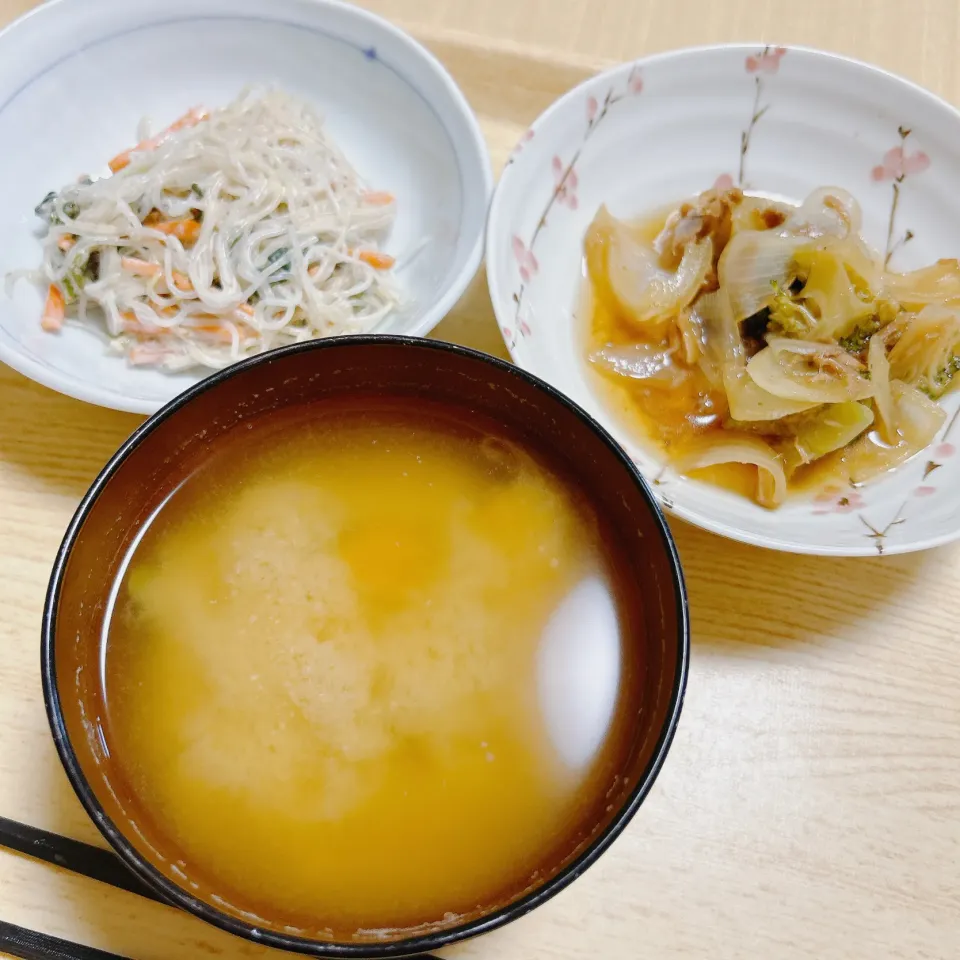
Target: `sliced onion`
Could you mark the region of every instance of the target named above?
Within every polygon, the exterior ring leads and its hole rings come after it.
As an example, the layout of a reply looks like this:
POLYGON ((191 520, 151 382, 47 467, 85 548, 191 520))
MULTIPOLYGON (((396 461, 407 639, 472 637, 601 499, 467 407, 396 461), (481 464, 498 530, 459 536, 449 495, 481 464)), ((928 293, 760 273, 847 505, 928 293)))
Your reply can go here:
POLYGON ((705 376, 715 388, 723 387, 723 370, 730 365, 742 367, 745 360, 744 350, 737 326, 733 321, 725 293, 721 290, 699 296, 693 306, 692 311, 701 332, 702 355, 699 364, 705 376))
POLYGON ((915 385, 931 396, 937 397, 946 392, 954 382, 960 382, 960 377, 951 377, 949 370, 956 356, 960 356, 960 310, 938 305, 930 305, 915 315, 899 318, 896 322, 898 329, 902 329, 899 339, 889 356, 892 377, 915 385))
POLYGON ((691 366, 698 363, 702 356, 705 337, 702 320, 692 309, 684 309, 677 314, 676 322, 679 332, 684 362, 691 366))
POLYGON ((890 386, 900 435, 896 445, 881 445, 866 437, 856 440, 843 455, 852 482, 861 483, 893 469, 924 449, 934 440, 946 418, 946 413, 941 407, 912 386, 893 380, 890 386))
POLYGON ((685 378, 685 372, 674 364, 670 351, 647 343, 633 343, 620 345, 609 344, 591 353, 589 357, 590 362, 608 372, 631 379, 659 381, 665 385, 675 385, 685 378))
POLYGON ((819 404, 812 402, 785 398, 777 396, 760 387, 749 375, 746 370, 729 367, 724 372, 723 380, 732 419, 746 422, 773 421, 812 409, 819 404))
POLYGON ((907 384, 894 381, 891 385, 901 435, 912 448, 912 452, 918 452, 931 443, 946 419, 946 413, 942 407, 915 388, 907 384))
POLYGON ((927 304, 940 303, 944 301, 960 297, 960 263, 955 259, 947 259, 909 273, 885 273, 882 279, 884 293, 890 298, 896 300, 908 309, 918 309, 927 304))
POLYGON ((815 305, 818 318, 809 335, 810 339, 825 340, 834 339, 856 327, 858 323, 873 313, 873 300, 866 301, 858 296, 841 255, 842 244, 831 244, 800 256, 800 266, 807 268, 805 285, 800 296, 806 301, 815 305))
POLYGON ((733 321, 737 324, 771 304, 774 293, 774 283, 787 287, 791 279, 791 266, 797 251, 810 244, 809 239, 783 236, 773 231, 746 230, 736 234, 727 245, 718 262, 718 274, 721 288, 727 292, 733 321))
POLYGON ((700 361, 700 368, 713 386, 725 389, 731 415, 735 420, 750 421, 773 420, 811 409, 817 403, 786 399, 772 395, 754 383, 746 372, 746 357, 738 327, 734 322, 723 287, 719 291, 699 296, 693 310, 700 320, 703 333, 703 356, 700 361))
POLYGON ((639 324, 648 324, 672 317, 691 303, 701 288, 712 265, 712 242, 709 238, 686 246, 677 270, 673 272, 663 269, 657 252, 651 244, 641 241, 629 226, 614 217, 602 206, 589 229, 586 244, 592 278, 605 280, 611 292, 633 321, 639 324), (595 275, 598 270, 605 275, 601 279, 595 275))
POLYGON ((830 241, 829 249, 838 260, 842 262, 855 289, 865 296, 873 298, 880 289, 883 275, 882 262, 859 236, 851 235, 844 239, 830 241))
POLYGON ((862 366, 849 354, 836 344, 825 344, 786 338, 770 337, 767 342, 768 346, 755 355, 747 364, 747 370, 754 382, 768 392, 782 398, 815 403, 832 403, 865 399, 873 395, 872 383, 862 375, 862 366))
POLYGON ((756 437, 731 434, 724 436, 707 436, 694 441, 673 464, 682 473, 726 463, 741 463, 755 465, 758 469, 757 501, 760 505, 773 508, 780 505, 786 497, 787 481, 782 460, 768 444, 756 437))
POLYGON ((803 237, 810 239, 829 237, 842 239, 859 234, 862 221, 860 208, 855 198, 847 191, 838 187, 823 187, 811 193, 784 224, 781 232, 786 236, 803 237))
POLYGON ((868 350, 868 366, 873 393, 873 399, 879 418, 879 427, 883 440, 888 443, 896 443, 898 438, 898 430, 890 380, 890 365, 887 357, 885 340, 882 335, 876 334, 871 338, 868 350))

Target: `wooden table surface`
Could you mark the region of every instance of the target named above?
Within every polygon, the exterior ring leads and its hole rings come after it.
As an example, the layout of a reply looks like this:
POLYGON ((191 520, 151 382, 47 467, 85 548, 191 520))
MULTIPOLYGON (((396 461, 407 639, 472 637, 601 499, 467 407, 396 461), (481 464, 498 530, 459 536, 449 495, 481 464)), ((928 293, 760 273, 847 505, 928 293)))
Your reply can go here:
MULTIPOLYGON (((760 551, 673 523, 689 582, 694 624, 692 665, 686 703, 676 740, 656 787, 627 832, 593 869, 550 903, 507 929, 449 951, 476 960, 680 959, 808 960, 952 960, 960 949, 960 544, 914 556, 860 560, 802 558, 760 551)), ((896 0, 462 0, 369 0, 367 5, 411 30, 442 56, 479 114, 498 168, 522 128, 562 90, 609 63, 669 48, 717 41, 760 40, 820 46, 879 63, 960 104, 960 8, 956 0, 919 0, 909 8, 896 0)), ((46 577, 63 530, 85 488, 139 418, 86 405, 53 393, 0 366, 0 814, 94 843, 102 842, 67 785, 50 740, 39 688, 39 624, 46 577)), ((0 852, 0 919, 144 960, 266 956, 272 952, 234 939, 176 911, 17 855, 0 852)), ((439 335, 502 352, 481 277, 439 335)), ((31 0, 0 0, 0 23, 27 9, 31 0)))

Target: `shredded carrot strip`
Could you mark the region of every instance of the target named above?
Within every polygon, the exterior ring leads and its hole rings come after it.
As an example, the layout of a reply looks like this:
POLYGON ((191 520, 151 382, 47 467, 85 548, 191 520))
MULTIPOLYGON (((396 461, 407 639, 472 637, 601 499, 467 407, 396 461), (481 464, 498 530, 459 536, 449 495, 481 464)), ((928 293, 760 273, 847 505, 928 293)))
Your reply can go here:
POLYGON ((386 191, 368 191, 361 196, 362 201, 367 204, 384 206, 392 204, 395 200, 394 194, 386 191))
POLYGON ((163 269, 158 265, 138 258, 130 257, 122 257, 120 262, 123 270, 136 276, 147 277, 153 277, 161 275, 163 269))
MULTIPOLYGON (((222 343, 230 343, 232 340, 232 335, 229 329, 220 322, 215 322, 211 323, 193 323, 188 325, 189 329, 193 332, 204 334, 222 343)), ((244 326, 238 326, 238 332, 242 340, 253 335, 253 331, 244 326)), ((217 318, 210 318, 215 321, 217 318)))
POLYGON ((172 273, 175 286, 182 292, 188 292, 194 289, 193 285, 188 276, 178 271, 174 271, 172 273))
POLYGON ((56 285, 50 284, 48 294, 41 320, 42 329, 49 332, 59 331, 62 327, 65 316, 65 301, 62 293, 56 285))
POLYGON ((389 269, 396 263, 395 258, 390 255, 376 251, 370 250, 359 250, 355 252, 355 256, 375 269, 389 269))
POLYGON ((132 312, 125 312, 121 314, 122 322, 122 327, 123 332, 133 334, 139 337, 157 337, 164 336, 168 332, 162 327, 142 323, 132 312))
POLYGON ((209 115, 207 111, 201 108, 194 108, 158 134, 115 156, 108 164, 114 174, 130 164, 133 154, 139 152, 145 152, 155 149, 172 134, 188 127, 194 126, 206 119, 209 115))
POLYGON ((58 239, 57 244, 58 247, 61 251, 66 252, 70 250, 76 243, 76 239, 73 235, 65 234, 58 239))
POLYGON ((116 173, 128 166, 131 161, 132 154, 137 151, 136 147, 119 154, 109 161, 108 165, 113 173, 116 173))
POLYGON ((196 333, 205 334, 220 342, 229 343, 232 339, 230 332, 221 325, 213 324, 201 324, 199 325, 191 325, 190 329, 196 333))
POLYGON ((130 350, 127 355, 128 361, 133 365, 151 365, 161 362, 170 352, 168 348, 162 345, 154 343, 135 344, 130 350))
POLYGON ((168 235, 175 236, 184 243, 194 243, 199 237, 201 230, 201 225, 199 221, 192 219, 180 220, 151 224, 152 228, 168 235))
MULTIPOLYGON (((142 323, 133 313, 126 312, 122 314, 124 332, 151 337, 163 337, 171 335, 172 331, 165 327, 142 323)), ((215 316, 208 314, 197 314, 190 320, 199 322, 184 322, 183 327, 201 333, 225 335, 224 339, 229 341, 230 337, 229 332, 215 316)), ((176 313, 176 308, 167 307, 160 311, 164 316, 169 317, 176 313)))

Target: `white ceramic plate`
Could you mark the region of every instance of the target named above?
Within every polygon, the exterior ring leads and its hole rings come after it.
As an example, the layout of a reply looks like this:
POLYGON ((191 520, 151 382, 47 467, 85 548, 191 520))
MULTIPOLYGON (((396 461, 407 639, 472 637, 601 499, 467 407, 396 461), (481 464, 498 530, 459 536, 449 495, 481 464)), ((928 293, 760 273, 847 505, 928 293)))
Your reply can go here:
MULTIPOLYGON (((135 141, 138 122, 146 115, 160 129, 193 105, 224 106, 248 84, 276 85, 315 103, 326 117, 331 132, 363 178, 398 197, 398 219, 386 248, 401 257, 425 239, 429 247, 399 274, 410 305, 387 320, 380 332, 426 335, 453 305, 478 268, 492 175, 480 129, 462 94, 440 64, 413 40, 381 19, 350 5, 320 0, 54 0, 0 32, 0 280, 11 270, 35 267, 40 262, 39 224, 32 210, 44 195, 86 173, 107 175, 106 160, 135 141)), ((114 408, 150 414, 203 374, 174 375, 129 367, 87 329, 68 328, 56 336, 40 331, 41 293, 19 281, 11 301, 0 292, 0 359, 41 383, 74 397, 114 408)))
POLYGON ((818 186, 844 186, 862 203, 865 237, 877 250, 886 247, 895 184, 900 194, 892 227, 893 269, 909 269, 960 253, 960 113, 927 92, 876 68, 812 50, 755 46, 725 46, 674 52, 613 69, 582 84, 548 109, 519 142, 496 191, 488 224, 487 261, 490 290, 501 331, 514 359, 581 403, 623 442, 657 490, 664 505, 679 517, 725 536, 776 549, 828 555, 871 555, 923 549, 960 537, 960 396, 947 397, 948 422, 937 441, 923 454, 884 479, 857 489, 836 490, 818 500, 795 500, 770 512, 732 493, 667 472, 649 449, 639 446, 595 394, 578 345, 579 325, 576 319, 584 233, 602 202, 621 218, 647 214, 716 184, 743 182, 744 188, 797 201, 818 186))

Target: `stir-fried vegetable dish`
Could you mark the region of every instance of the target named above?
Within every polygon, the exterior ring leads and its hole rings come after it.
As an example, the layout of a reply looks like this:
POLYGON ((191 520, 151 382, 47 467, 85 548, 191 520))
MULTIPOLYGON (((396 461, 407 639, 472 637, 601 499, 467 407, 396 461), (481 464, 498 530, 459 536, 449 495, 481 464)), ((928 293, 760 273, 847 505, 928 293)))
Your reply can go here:
POLYGON ((588 358, 593 367, 619 386, 642 415, 654 440, 682 474, 726 464, 746 465, 755 472, 754 499, 774 508, 815 468, 826 466, 854 486, 894 468, 930 444, 946 418, 937 400, 960 381, 960 264, 948 259, 909 273, 894 273, 860 237, 860 207, 844 190, 829 188, 817 190, 798 207, 749 196, 738 190, 708 191, 650 223, 621 222, 601 207, 584 240, 593 309, 588 358))

